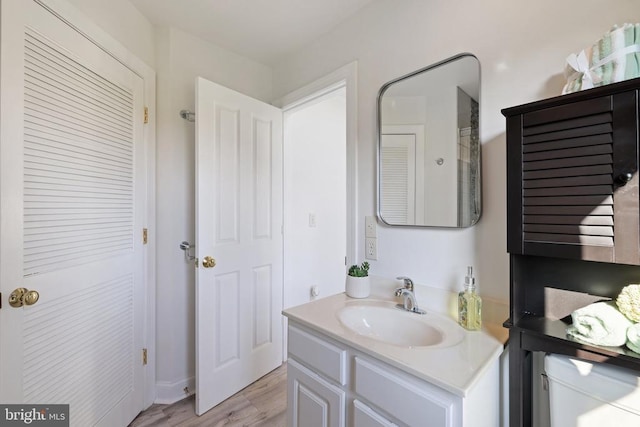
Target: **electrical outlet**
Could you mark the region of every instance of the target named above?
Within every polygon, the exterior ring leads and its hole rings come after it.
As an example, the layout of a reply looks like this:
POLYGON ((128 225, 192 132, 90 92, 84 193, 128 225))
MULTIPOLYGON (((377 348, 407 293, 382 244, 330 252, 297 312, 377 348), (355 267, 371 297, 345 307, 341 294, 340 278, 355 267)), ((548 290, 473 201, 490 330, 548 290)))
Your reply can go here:
POLYGON ((377 238, 377 228, 376 217, 372 216, 366 216, 365 219, 365 237, 368 238, 377 238))
POLYGON ((366 238, 365 241, 365 257, 366 259, 375 260, 377 259, 377 239, 375 238, 366 238))

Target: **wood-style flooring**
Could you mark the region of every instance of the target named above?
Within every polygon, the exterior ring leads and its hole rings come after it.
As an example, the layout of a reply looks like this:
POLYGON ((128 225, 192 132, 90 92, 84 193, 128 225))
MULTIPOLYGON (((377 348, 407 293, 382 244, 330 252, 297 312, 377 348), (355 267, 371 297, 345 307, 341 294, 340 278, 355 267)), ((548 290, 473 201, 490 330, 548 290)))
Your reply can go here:
POLYGON ((286 363, 215 407, 200 417, 195 414, 195 401, 193 396, 170 405, 155 404, 140 414, 128 427, 172 426, 189 427, 247 426, 286 427, 286 402, 287 398, 286 373, 286 363))

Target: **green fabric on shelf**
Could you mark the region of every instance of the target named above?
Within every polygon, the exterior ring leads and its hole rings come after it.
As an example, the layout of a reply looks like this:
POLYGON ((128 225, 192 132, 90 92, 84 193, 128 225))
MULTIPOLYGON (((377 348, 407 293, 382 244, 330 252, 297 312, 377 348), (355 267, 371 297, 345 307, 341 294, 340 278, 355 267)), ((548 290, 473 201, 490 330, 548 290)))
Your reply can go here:
POLYGON ((627 339, 626 346, 633 351, 640 354, 640 323, 636 323, 627 329, 627 339))
POLYGON ((604 346, 622 346, 626 344, 627 340, 627 329, 634 324, 622 314, 617 308, 614 302, 610 301, 608 302, 600 302, 592 304, 574 311, 571 316, 573 324, 568 327, 566 331, 568 335, 586 343, 604 346))
MULTIPOLYGON (((611 55, 612 50, 611 47, 611 32, 607 32, 600 40, 599 43, 600 55, 602 59, 604 59, 611 55)), ((612 78, 612 74, 613 62, 609 61, 601 66, 602 72, 602 77, 601 84, 604 85, 611 83, 612 78)))
MULTIPOLYGON (((638 61, 636 53, 631 53, 626 55, 626 60, 624 78, 629 79, 639 76, 638 69, 638 61)), ((626 24, 623 28, 624 40, 624 46, 631 46, 635 44, 636 32, 637 29, 635 25, 630 24, 626 24)))
POLYGON ((626 23, 621 26, 614 26, 597 41, 576 55, 572 54, 567 59, 565 70, 567 82, 561 93, 568 93, 634 78, 640 77, 640 23, 632 24, 626 23))

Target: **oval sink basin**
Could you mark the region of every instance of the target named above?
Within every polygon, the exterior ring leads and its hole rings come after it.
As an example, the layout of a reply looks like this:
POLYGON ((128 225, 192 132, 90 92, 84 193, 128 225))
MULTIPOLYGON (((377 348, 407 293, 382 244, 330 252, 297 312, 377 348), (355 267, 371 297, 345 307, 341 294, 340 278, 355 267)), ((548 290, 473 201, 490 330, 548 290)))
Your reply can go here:
POLYGON ((424 315, 413 313, 396 308, 394 304, 381 302, 362 302, 351 303, 339 310, 337 314, 340 321, 344 326, 359 335, 385 343, 405 347, 444 347, 454 345, 460 342, 464 336, 458 325, 450 319, 436 314, 428 313, 424 315))

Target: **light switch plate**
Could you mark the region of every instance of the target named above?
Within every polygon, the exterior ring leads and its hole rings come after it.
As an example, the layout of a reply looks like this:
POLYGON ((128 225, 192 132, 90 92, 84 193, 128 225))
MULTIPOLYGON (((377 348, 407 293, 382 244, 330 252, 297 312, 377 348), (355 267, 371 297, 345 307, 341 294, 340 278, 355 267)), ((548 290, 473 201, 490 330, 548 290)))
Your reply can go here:
POLYGON ((368 238, 377 238, 377 226, 376 217, 374 216, 366 216, 365 219, 365 237, 368 238))

